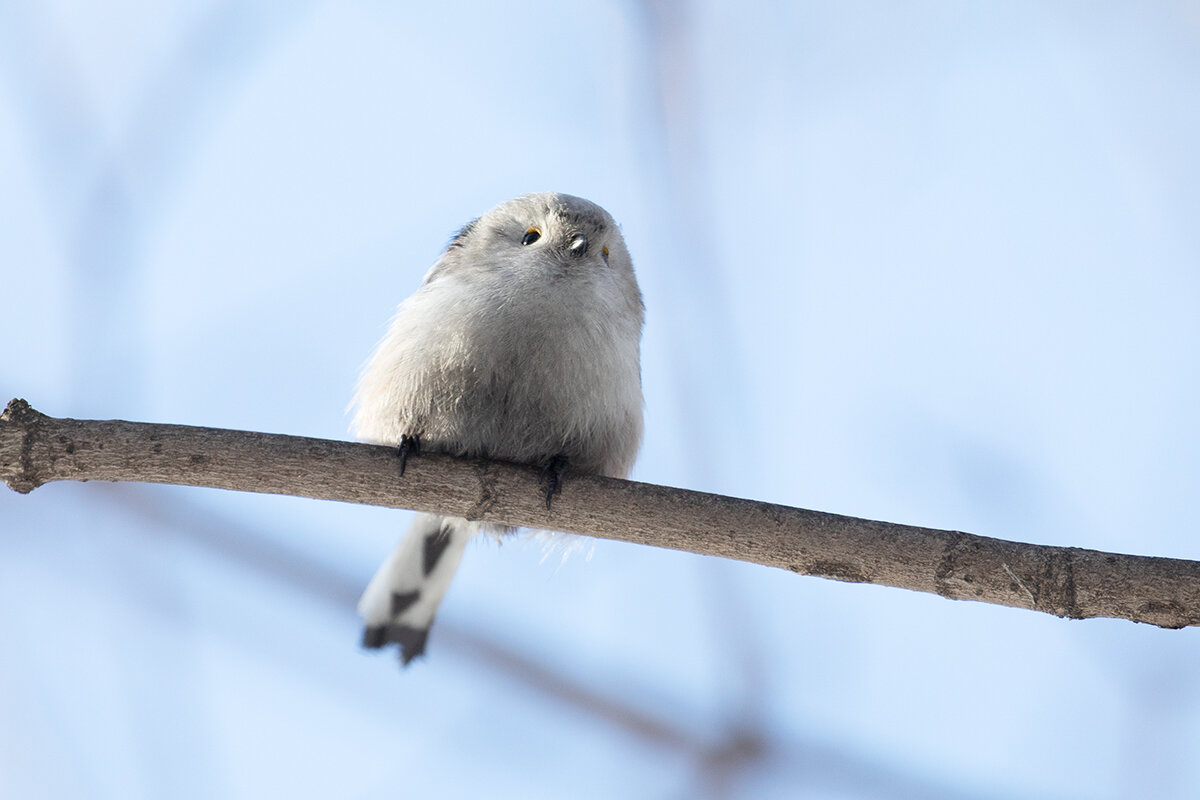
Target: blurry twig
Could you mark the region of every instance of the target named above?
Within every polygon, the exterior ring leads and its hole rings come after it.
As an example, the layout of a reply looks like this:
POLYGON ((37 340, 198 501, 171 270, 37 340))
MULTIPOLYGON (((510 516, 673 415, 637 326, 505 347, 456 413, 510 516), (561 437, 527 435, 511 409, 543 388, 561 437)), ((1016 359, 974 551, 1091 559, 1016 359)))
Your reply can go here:
POLYGON ((968 534, 861 519, 660 486, 587 475, 571 476, 551 510, 546 510, 536 467, 428 454, 414 461, 399 480, 392 448, 347 442, 177 425, 50 418, 34 410, 24 400, 12 400, 0 418, 0 478, 21 493, 55 480, 99 480, 165 483, 291 495, 404 508, 539 529, 558 530, 735 559, 843 581, 873 583, 1035 610, 1070 618, 1115 617, 1173 628, 1200 624, 1200 562, 1019 543, 968 534))
MULTIPOLYGON (((254 529, 196 504, 169 503, 148 493, 128 490, 102 493, 104 499, 115 502, 127 513, 136 514, 155 528, 170 531, 231 563, 239 564, 280 585, 346 612, 349 621, 363 585, 356 579, 298 551, 283 548, 254 529)), ((462 626, 453 619, 440 619, 435 632, 439 647, 516 682, 569 709, 589 714, 648 744, 693 754, 700 758, 711 746, 704 737, 611 695, 607 695, 557 673, 543 658, 520 652, 494 638, 462 626)))
MULTIPOLYGON (((439 651, 459 658, 565 711, 580 713, 664 754, 683 754, 699 766, 698 785, 690 787, 686 797, 731 795, 734 775, 751 770, 779 769, 787 773, 790 788, 820 787, 860 797, 917 798, 924 800, 997 800, 1004 794, 952 787, 843 744, 831 744, 826 736, 783 739, 761 719, 748 727, 745 720, 723 719, 710 730, 700 730, 652 707, 669 705, 667 686, 646 685, 641 702, 595 687, 553 665, 546 653, 558 649, 548 645, 543 653, 520 650, 505 642, 506 636, 464 625, 457 619, 440 617, 435 630, 439 651)), ((112 491, 97 493, 97 499, 112 502, 156 528, 183 538, 228 563, 239 565, 276 584, 346 613, 348 625, 362 587, 357 579, 330 567, 327 562, 282 546, 256 526, 251 527, 202 505, 119 485, 112 491)), ((310 653, 288 650, 296 646, 285 637, 256 629, 232 634, 241 647, 260 647, 264 654, 281 659, 289 668, 307 671, 310 679, 337 684, 337 689, 378 710, 381 699, 376 693, 336 675, 310 653)), ((611 685, 624 685, 611 679, 613 669, 603 669, 611 685)), ((228 628, 247 620, 240 616, 228 628)))

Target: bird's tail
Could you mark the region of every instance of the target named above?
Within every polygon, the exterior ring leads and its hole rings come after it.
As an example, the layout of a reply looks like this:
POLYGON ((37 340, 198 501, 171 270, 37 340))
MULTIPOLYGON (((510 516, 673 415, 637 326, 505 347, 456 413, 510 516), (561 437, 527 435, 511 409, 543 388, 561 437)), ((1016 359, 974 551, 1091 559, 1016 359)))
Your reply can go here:
POLYGON ((423 653, 428 633, 437 609, 454 576, 468 541, 477 533, 489 527, 458 518, 419 513, 405 537, 372 579, 359 602, 358 611, 365 624, 363 647, 378 649, 393 643, 399 645, 401 663, 406 664, 423 653))

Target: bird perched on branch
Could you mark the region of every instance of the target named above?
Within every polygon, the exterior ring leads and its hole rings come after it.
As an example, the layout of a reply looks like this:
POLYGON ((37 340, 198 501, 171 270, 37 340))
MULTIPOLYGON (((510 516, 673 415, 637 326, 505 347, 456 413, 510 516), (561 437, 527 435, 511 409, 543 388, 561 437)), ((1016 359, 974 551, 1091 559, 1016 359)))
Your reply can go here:
MULTIPOLYGON (((547 192, 523 196, 503 203, 460 229, 415 293, 403 302, 365 368, 356 392, 353 428, 361 440, 396 445, 401 476, 408 459, 423 450, 541 465, 548 508, 566 470, 625 478, 632 466, 641 440, 642 410, 639 345, 643 321, 643 302, 624 240, 614 220, 604 209, 582 198, 547 192)), ((504 534, 505 526, 420 513, 406 536, 371 581, 359 603, 366 648, 397 644, 404 665, 423 653, 432 620, 458 566, 467 542, 478 533, 504 534)))

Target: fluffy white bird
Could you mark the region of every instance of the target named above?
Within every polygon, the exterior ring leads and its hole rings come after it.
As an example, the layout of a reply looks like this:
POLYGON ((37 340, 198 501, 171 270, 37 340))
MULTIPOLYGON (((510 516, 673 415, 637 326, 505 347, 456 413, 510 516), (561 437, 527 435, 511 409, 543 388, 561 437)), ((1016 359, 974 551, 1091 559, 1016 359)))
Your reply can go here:
MULTIPOLYGON (((364 441, 397 445, 401 476, 406 459, 420 450, 537 464, 546 470, 549 504, 567 464, 571 470, 625 478, 632 466, 642 437, 642 405, 639 347, 644 307, 625 242, 609 213, 589 201, 560 193, 529 194, 503 203, 461 229, 426 276, 420 289, 400 305, 387 333, 365 367, 356 395, 353 430, 364 441)), ((365 623, 364 646, 374 649, 397 643, 403 664, 423 653, 430 625, 470 539, 480 532, 505 533, 504 526, 420 513, 404 539, 371 581, 360 601, 358 610, 365 623)))

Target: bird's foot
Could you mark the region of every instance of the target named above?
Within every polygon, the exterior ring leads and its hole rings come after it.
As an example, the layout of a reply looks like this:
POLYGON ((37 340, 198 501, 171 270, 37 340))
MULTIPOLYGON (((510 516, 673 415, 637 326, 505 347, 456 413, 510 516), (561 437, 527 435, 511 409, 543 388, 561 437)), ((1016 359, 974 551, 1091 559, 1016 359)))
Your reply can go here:
POLYGON ((400 463, 399 472, 402 477, 406 468, 407 459, 411 455, 419 455, 420 451, 420 440, 418 435, 402 435, 396 453, 400 463))
POLYGON ((544 490, 547 510, 551 509, 553 496, 561 491, 562 480, 567 468, 568 460, 565 455, 560 454, 551 458, 543 467, 541 471, 540 482, 544 490))

